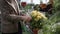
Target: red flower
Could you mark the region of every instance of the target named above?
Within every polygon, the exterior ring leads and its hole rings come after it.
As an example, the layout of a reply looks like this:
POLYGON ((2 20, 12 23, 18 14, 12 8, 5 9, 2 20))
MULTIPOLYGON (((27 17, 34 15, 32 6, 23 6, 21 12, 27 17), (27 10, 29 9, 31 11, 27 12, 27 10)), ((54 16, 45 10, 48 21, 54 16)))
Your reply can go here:
POLYGON ((24 8, 26 6, 26 2, 21 2, 21 4, 24 8))

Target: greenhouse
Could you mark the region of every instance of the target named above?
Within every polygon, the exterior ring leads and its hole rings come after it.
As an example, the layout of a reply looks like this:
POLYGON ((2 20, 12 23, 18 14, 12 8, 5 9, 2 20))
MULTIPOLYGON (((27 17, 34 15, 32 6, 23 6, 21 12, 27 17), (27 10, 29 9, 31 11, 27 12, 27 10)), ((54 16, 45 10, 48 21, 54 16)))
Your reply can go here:
POLYGON ((60 34, 60 0, 0 0, 0 34, 60 34))

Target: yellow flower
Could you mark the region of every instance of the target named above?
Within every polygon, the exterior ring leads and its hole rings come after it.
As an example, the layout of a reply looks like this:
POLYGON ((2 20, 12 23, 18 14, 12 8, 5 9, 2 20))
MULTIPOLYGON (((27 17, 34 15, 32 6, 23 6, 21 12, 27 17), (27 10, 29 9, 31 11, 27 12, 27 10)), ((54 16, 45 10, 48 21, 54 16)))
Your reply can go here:
POLYGON ((43 14, 41 13, 42 18, 47 19, 47 17, 43 14))
POLYGON ((38 16, 41 16, 41 13, 39 12, 37 12, 38 16))
POLYGON ((44 19, 47 19, 47 17, 44 17, 44 19))
POLYGON ((34 18, 35 21, 39 21, 37 20, 44 18, 42 19, 47 19, 47 17, 44 17, 46 16, 42 13, 38 11, 35 10, 31 12, 31 16, 36 18, 34 18))
POLYGON ((43 17, 40 16, 38 16, 33 20, 37 21, 43 17))
POLYGON ((43 18, 41 16, 37 16, 38 20, 39 19, 43 18))
POLYGON ((47 19, 47 17, 42 13, 38 12, 38 16, 40 16, 42 18, 47 19))
POLYGON ((32 11, 31 15, 35 17, 36 15, 37 17, 37 11, 32 11))
POLYGON ((40 14, 40 12, 36 12, 39 14, 40 14))

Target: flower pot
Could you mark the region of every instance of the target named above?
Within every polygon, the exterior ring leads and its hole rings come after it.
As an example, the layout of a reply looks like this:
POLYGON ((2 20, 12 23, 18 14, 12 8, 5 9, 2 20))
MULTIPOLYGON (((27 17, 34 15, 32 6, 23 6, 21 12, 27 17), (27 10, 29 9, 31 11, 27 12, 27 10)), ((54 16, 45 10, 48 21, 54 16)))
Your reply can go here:
POLYGON ((38 34, 38 28, 34 28, 36 29, 33 29, 33 34, 38 34))

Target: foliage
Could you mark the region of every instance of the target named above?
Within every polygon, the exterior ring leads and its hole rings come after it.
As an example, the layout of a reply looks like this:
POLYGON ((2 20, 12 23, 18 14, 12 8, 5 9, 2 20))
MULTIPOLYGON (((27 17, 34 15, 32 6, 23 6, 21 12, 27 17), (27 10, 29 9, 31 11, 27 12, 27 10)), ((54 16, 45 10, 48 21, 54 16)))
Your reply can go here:
POLYGON ((38 10, 39 12, 40 8, 38 4, 34 6, 34 10, 38 10))
POLYGON ((43 31, 43 34, 60 34, 60 0, 54 0, 54 5, 53 6, 54 10, 53 8, 54 13, 55 14, 50 17, 49 18, 49 19, 44 22, 42 23, 44 23, 43 26, 42 31, 43 29, 42 33, 43 31), (59 22, 59 23, 58 24, 58 22, 59 22))
POLYGON ((53 7, 55 10, 54 9, 55 12, 60 11, 60 0, 54 0, 54 4, 53 7))
POLYGON ((34 7, 34 4, 27 4, 25 8, 26 9, 31 9, 33 5, 34 7))
MULTIPOLYGON (((60 26, 59 28, 58 28, 56 23, 59 21, 60 22, 60 15, 59 17, 60 13, 60 12, 58 12, 56 13, 49 18, 48 20, 44 22, 43 29, 43 34, 58 34, 56 33, 60 32, 60 29, 59 31, 60 26)), ((59 23, 59 27, 60 25, 59 23)))

